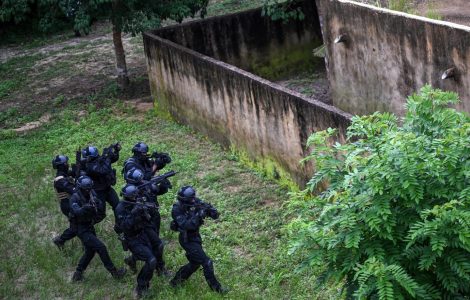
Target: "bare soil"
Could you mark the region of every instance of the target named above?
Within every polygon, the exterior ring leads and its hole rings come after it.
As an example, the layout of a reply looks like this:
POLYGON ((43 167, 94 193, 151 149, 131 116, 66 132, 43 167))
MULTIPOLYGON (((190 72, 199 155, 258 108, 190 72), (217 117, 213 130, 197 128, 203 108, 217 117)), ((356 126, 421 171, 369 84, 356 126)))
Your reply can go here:
POLYGON ((470 26, 470 1, 468 0, 428 0, 424 1, 419 1, 417 8, 419 15, 426 15, 426 13, 430 8, 434 10, 441 16, 444 21, 448 21, 467 26, 470 26))
MULTIPOLYGON (((416 14, 422 16, 426 16, 430 12, 435 12, 439 16, 445 21, 453 22, 461 25, 470 26, 470 0, 414 0, 411 4, 412 8, 412 12, 414 10, 416 14)), ((355 1, 372 5, 377 5, 383 7, 387 7, 390 0, 355 0, 355 1)))

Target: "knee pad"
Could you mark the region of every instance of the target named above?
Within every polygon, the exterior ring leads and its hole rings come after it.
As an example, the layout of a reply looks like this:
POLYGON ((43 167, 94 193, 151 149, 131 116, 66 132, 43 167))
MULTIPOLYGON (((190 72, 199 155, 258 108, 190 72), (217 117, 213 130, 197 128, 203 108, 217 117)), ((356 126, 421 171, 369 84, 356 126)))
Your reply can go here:
POLYGON ((155 269, 157 264, 157 261, 155 257, 153 257, 147 261, 148 264, 151 269, 155 269))
POLYGON ((205 261, 203 265, 202 265, 204 269, 213 270, 213 261, 210 259, 209 258, 206 262, 205 261))

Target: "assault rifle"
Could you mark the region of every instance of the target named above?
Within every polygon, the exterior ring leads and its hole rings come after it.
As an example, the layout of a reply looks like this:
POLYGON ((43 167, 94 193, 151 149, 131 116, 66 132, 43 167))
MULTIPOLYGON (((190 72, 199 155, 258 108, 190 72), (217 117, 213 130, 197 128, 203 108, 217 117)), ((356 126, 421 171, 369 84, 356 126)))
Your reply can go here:
POLYGON ((109 147, 105 147, 103 150, 103 153, 101 157, 106 158, 110 155, 113 150, 116 151, 120 151, 121 147, 120 142, 116 142, 118 143, 111 144, 109 147))
POLYGON ((126 203, 137 206, 141 206, 142 208, 143 213, 146 220, 149 221, 151 220, 151 216, 149 212, 149 210, 156 210, 157 208, 156 204, 152 202, 148 201, 147 202, 145 197, 138 197, 135 202, 128 201, 126 200, 121 200, 126 203))
POLYGON ((156 185, 160 183, 164 180, 177 174, 178 173, 172 170, 170 171, 165 173, 161 175, 155 176, 153 177, 148 181, 147 182, 137 186, 136 187, 140 190, 150 185, 155 184, 157 184, 156 185))
POLYGON ((75 163, 75 179, 78 179, 80 176, 81 165, 82 157, 81 147, 79 147, 76 152, 75 163))
POLYGON ((196 202, 193 204, 188 204, 184 203, 183 205, 188 207, 193 208, 197 215, 202 218, 206 218, 207 216, 213 219, 217 219, 219 217, 219 213, 215 207, 214 206, 199 199, 196 199, 196 202))
POLYGON ((164 165, 171 163, 171 158, 168 153, 160 153, 156 151, 154 151, 150 157, 155 159, 155 161, 157 161, 164 165))

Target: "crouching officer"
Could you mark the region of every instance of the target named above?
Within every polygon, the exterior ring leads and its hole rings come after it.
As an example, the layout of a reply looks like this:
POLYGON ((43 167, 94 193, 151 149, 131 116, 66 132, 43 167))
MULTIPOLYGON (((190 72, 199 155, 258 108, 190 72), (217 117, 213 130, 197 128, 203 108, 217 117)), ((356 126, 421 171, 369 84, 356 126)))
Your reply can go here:
POLYGON ((128 172, 133 168, 140 169, 144 174, 144 180, 150 180, 152 176, 154 176, 157 171, 162 169, 172 161, 170 157, 167 153, 163 153, 153 152, 151 156, 148 153, 149 149, 148 145, 142 142, 139 142, 132 148, 133 156, 127 159, 124 164, 123 171, 124 176, 128 172))
POLYGON ((146 232, 147 225, 151 220, 151 213, 152 207, 148 207, 145 203, 136 202, 140 192, 136 186, 129 184, 122 189, 123 200, 117 206, 116 211, 119 228, 124 234, 124 246, 131 251, 134 258, 145 262, 137 277, 137 282, 136 293, 138 297, 142 297, 148 290, 150 281, 152 279, 153 273, 157 265, 156 250, 146 232))
MULTIPOLYGON (((75 185, 74 179, 69 172, 68 157, 64 155, 57 155, 52 161, 52 165, 53 169, 57 170, 56 175, 54 179, 54 188, 56 192, 58 199, 60 203, 60 208, 63 214, 69 219, 70 208, 69 204, 69 200, 72 194, 74 193, 75 185)), ((63 231, 63 233, 53 239, 54 244, 62 250, 65 242, 72 239, 77 235, 75 226, 69 221, 69 227, 63 231)))
POLYGON ((172 216, 173 220, 170 228, 175 231, 179 231, 179 243, 186 252, 186 256, 189 263, 180 268, 170 283, 174 288, 187 279, 202 265, 204 276, 210 288, 215 291, 221 293, 227 293, 228 289, 221 286, 214 273, 213 261, 207 256, 202 247, 202 240, 198 230, 203 223, 204 218, 209 217, 215 220, 220 216, 216 209, 209 204, 203 202, 196 197, 196 192, 194 188, 190 186, 184 186, 178 192, 177 196, 178 202, 173 205, 172 212, 172 216))
MULTIPOLYGON (((127 183, 123 190, 123 191, 129 186, 137 186, 138 192, 138 196, 153 208, 148 211, 151 218, 146 224, 144 230, 155 252, 155 255, 157 259, 156 272, 158 276, 172 276, 171 272, 166 269, 163 257, 164 248, 164 244, 159 235, 160 229, 161 217, 159 211, 159 204, 157 200, 157 195, 161 195, 167 193, 168 189, 172 187, 170 182, 168 179, 164 179, 160 184, 150 184, 142 188, 138 187, 148 182, 144 180, 144 173, 139 169, 133 168, 125 174, 125 179, 127 183)), ((125 258, 125 263, 136 273, 136 257, 132 255, 129 257, 125 258)))
POLYGON ((116 162, 119 158, 119 152, 121 148, 120 144, 116 143, 103 150, 103 155, 99 155, 99 152, 97 148, 93 146, 89 146, 82 150, 82 157, 86 159, 85 172, 94 182, 94 189, 99 199, 103 201, 103 205, 107 202, 112 206, 113 212, 120 201, 116 192, 112 187, 116 182, 116 172, 112 167, 112 163, 116 162))
POLYGON ((98 239, 94 228, 94 224, 100 222, 103 214, 99 213, 100 201, 93 189, 93 181, 88 176, 82 176, 77 179, 77 190, 70 199, 71 221, 77 227, 77 234, 81 241, 85 249, 85 254, 81 257, 75 272, 72 277, 72 281, 79 281, 83 280, 83 274, 96 252, 100 257, 101 261, 114 278, 118 279, 123 277, 127 271, 123 268, 117 269, 111 260, 106 247, 102 241, 98 239))

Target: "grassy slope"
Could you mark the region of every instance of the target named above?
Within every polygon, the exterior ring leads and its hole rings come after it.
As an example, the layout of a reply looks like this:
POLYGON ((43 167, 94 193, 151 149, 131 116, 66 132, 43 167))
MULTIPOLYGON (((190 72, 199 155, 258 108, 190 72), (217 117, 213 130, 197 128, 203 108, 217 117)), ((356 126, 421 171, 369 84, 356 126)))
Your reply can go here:
MULTIPOLYGON (((163 237, 168 243, 165 255, 168 267, 174 271, 186 261, 175 234, 169 230, 169 212, 176 188, 186 184, 194 184, 203 199, 214 204, 222 212, 221 220, 206 222, 203 233, 207 253, 214 259, 216 272, 222 282, 233 290, 225 297, 232 299, 320 299, 335 298, 330 289, 319 293, 311 291, 312 274, 298 274, 294 272, 296 262, 286 255, 286 241, 282 234, 282 225, 287 223, 282 207, 288 197, 287 191, 243 166, 236 158, 185 127, 160 119, 152 112, 144 114, 121 101, 112 78, 113 62, 109 35, 102 39, 98 38, 39 53, 35 50, 0 64, 0 91, 4 92, 0 97, 0 190, 3 199, 0 214, 0 298, 37 298, 44 299, 61 298, 110 299, 131 297, 136 277, 130 274, 121 282, 117 283, 110 277, 96 256, 85 275, 87 280, 80 284, 71 284, 70 278, 83 251, 78 238, 68 243, 64 253, 59 252, 50 241, 67 225, 65 217, 61 214, 52 187, 53 171, 49 162, 55 154, 63 153, 73 157, 76 147, 92 143, 102 148, 115 141, 123 142, 122 156, 116 166, 119 171, 133 144, 140 139, 148 142, 152 148, 172 154, 173 162, 168 168, 180 172, 173 180, 175 189, 161 198, 163 221, 163 237), (38 129, 20 135, 4 129, 18 127, 41 116, 45 112, 52 114, 52 121, 38 129)), ((199 270, 182 289, 175 291, 169 287, 166 279, 156 278, 152 280, 152 295, 162 299, 208 299, 220 297, 210 292, 199 270)), ((119 266, 125 256, 113 230, 112 212, 108 210, 108 216, 97 228, 98 234, 105 242, 115 263, 119 266)), ((134 82, 146 82, 146 76, 134 70, 145 70, 140 38, 127 39, 127 49, 134 82)), ((214 14, 243 7, 247 1, 214 1, 209 13, 214 14)), ((122 187, 121 177, 115 189, 122 187)))
MULTIPOLYGON (((62 152, 72 156, 76 146, 94 142, 101 147, 115 141, 123 141, 122 157, 116 166, 121 165, 135 141, 146 140, 153 148, 171 153, 174 161, 167 169, 174 169, 180 172, 172 181, 175 187, 193 183, 202 198, 218 207, 223 215, 218 222, 208 221, 203 231, 206 248, 216 265, 216 271, 222 281, 233 289, 227 298, 238 299, 266 298, 275 299, 310 298, 308 276, 293 273, 293 262, 287 257, 280 229, 285 222, 281 206, 287 197, 286 192, 270 182, 261 178, 238 163, 236 159, 205 139, 174 123, 160 120, 150 114, 142 115, 123 105, 112 108, 95 109, 92 105, 87 107, 88 114, 79 118, 76 110, 68 110, 56 115, 51 123, 41 129, 23 136, 7 139, 0 142, 0 167, 3 171, 0 178, 4 207, 1 213, 1 277, 0 295, 17 297, 50 299, 54 297, 66 297, 103 298, 107 295, 113 298, 129 297, 135 282, 135 276, 128 275, 123 284, 116 284, 105 271, 98 258, 94 259, 86 274, 86 281, 81 284, 70 284, 70 277, 82 252, 79 241, 75 240, 68 244, 64 253, 60 253, 50 241, 67 224, 59 210, 52 188, 53 171, 50 166, 50 160, 53 155, 62 152)), ((153 279, 151 291, 163 299, 173 298, 182 299, 189 297, 194 299, 215 297, 203 282, 202 272, 198 272, 186 286, 175 293, 162 278, 153 279)), ((176 236, 168 229, 169 219, 168 214, 174 195, 174 190, 162 197, 163 237, 169 242, 166 253, 168 267, 174 270, 186 261, 177 243, 176 236)), ((97 226, 99 236, 103 238, 115 262, 120 266, 125 255, 112 229, 112 212, 108 210, 108 216, 103 223, 97 226)), ((123 186, 121 177, 116 187, 123 186)))

